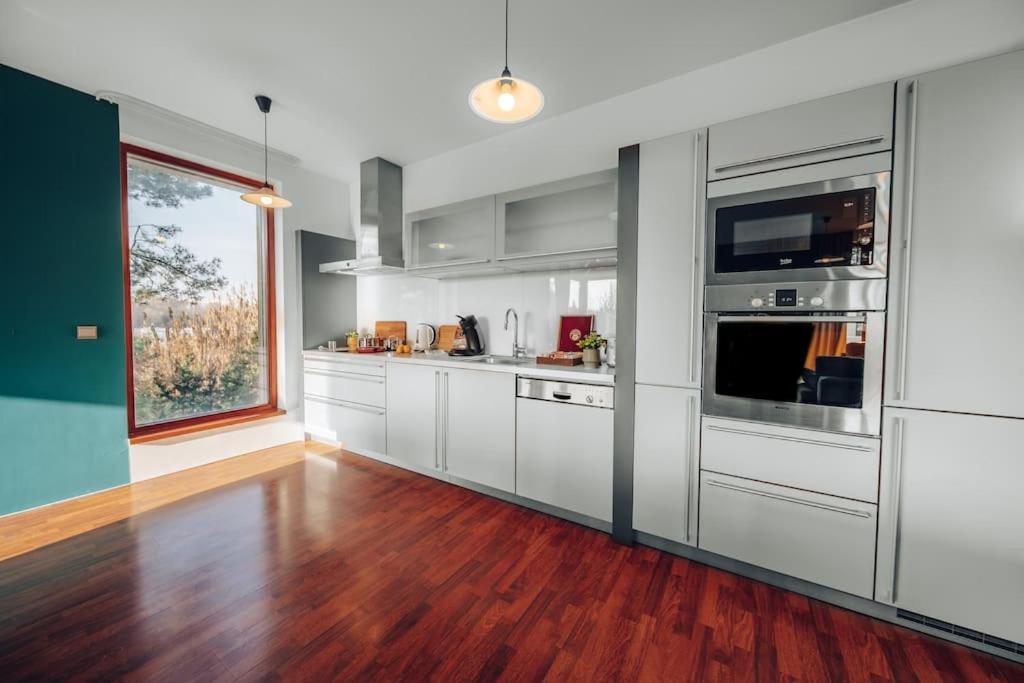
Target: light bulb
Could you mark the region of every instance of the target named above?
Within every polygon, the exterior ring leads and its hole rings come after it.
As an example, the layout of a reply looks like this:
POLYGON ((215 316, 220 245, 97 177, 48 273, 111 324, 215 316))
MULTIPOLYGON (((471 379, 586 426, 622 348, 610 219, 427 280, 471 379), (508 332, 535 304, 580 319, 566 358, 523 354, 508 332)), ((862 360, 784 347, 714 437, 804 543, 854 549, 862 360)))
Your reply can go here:
POLYGON ((269 205, 272 204, 273 200, 271 197, 267 196, 261 196, 260 199, 261 204, 265 205, 269 205))
POLYGON ((502 111, 508 112, 513 110, 516 104, 515 97, 509 92, 504 92, 499 95, 497 102, 499 107, 502 111))

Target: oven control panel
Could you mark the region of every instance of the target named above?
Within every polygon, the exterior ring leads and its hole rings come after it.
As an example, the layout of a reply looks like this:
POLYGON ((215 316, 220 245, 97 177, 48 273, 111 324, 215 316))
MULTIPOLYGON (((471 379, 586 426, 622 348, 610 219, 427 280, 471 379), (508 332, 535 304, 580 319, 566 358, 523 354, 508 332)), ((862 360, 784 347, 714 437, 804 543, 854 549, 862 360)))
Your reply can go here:
POLYGON ((714 285, 706 287, 706 311, 797 311, 810 313, 816 311, 885 310, 886 282, 882 280, 850 280, 852 281, 798 282, 738 285, 714 285))

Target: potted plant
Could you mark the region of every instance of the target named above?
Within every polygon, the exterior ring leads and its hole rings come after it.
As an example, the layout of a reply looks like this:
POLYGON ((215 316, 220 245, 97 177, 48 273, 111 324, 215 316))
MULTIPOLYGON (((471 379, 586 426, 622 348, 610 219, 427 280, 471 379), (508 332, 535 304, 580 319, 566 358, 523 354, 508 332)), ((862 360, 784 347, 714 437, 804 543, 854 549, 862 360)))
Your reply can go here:
POLYGON ((591 331, 589 334, 577 342, 577 346, 582 350, 584 366, 590 368, 597 368, 601 366, 600 353, 600 349, 606 344, 606 340, 596 331, 591 331))
POLYGON ((346 333, 346 339, 347 345, 350 351, 356 351, 358 347, 359 332, 353 330, 346 333))

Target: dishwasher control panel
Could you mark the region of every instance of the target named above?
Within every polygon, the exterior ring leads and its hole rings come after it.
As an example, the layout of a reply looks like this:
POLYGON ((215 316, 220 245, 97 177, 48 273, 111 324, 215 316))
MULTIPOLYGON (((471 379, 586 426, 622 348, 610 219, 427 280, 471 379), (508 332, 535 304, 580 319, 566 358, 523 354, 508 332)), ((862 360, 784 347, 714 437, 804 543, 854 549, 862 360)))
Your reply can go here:
POLYGON ((614 409, 614 386, 563 382, 555 380, 545 380, 522 377, 518 377, 517 386, 517 397, 578 405, 588 407, 614 409))

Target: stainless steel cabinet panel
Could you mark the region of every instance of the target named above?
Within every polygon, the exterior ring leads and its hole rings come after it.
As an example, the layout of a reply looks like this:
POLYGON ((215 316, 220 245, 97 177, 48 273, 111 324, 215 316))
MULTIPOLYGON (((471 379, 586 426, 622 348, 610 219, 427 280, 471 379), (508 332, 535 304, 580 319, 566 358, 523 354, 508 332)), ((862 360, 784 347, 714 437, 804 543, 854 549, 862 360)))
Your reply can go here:
POLYGON ((1020 495, 1024 472, 1024 420, 912 410, 886 409, 883 442, 883 485, 880 509, 877 598, 911 611, 1016 642, 1024 642, 1024 496, 1020 495))
POLYGON ((512 374, 476 370, 444 369, 442 373, 442 394, 444 401, 442 416, 442 463, 445 471, 454 476, 505 491, 515 492, 516 444, 516 377, 512 374))
POLYGON ((304 402, 305 430, 313 436, 340 444, 342 448, 358 451, 368 451, 379 454, 384 454, 386 450, 386 418, 384 409, 339 401, 320 397, 306 396, 304 402))
POLYGON ((327 371, 307 368, 304 374, 304 390, 305 394, 384 408, 385 404, 385 377, 368 375, 345 371, 327 371))
POLYGON ((701 469, 869 502, 877 502, 880 439, 784 427, 765 424, 704 417, 701 432, 701 469))
POLYGON ((516 403, 517 416, 516 443, 516 494, 525 497, 597 519, 610 522, 612 516, 613 414, 611 410, 520 398, 516 403))
POLYGON ((694 388, 700 388, 701 376, 700 367, 703 288, 703 249, 705 190, 706 130, 685 133, 642 143, 640 149, 637 255, 636 382, 694 388))
POLYGON ((887 150, 892 147, 893 89, 892 82, 874 86, 758 114, 712 126, 709 133, 709 151, 708 176, 710 181, 887 150))
POLYGON ((695 390, 643 385, 637 385, 635 391, 634 464, 633 473, 633 526, 636 530, 681 543, 695 545, 698 491, 700 392, 695 390))
POLYGON ((1024 330, 1024 269, 1024 63, 1022 51, 933 72, 899 83, 896 150, 893 186, 893 253, 890 262, 890 307, 885 399, 888 405, 1024 418, 1024 353, 1020 353, 1024 330))
POLYGON ((419 468, 441 470, 440 420, 441 382, 441 369, 427 366, 391 363, 387 377, 387 455, 419 468))
POLYGON ((714 473, 701 472, 699 547, 718 554, 867 598, 873 595, 877 506, 714 473))

